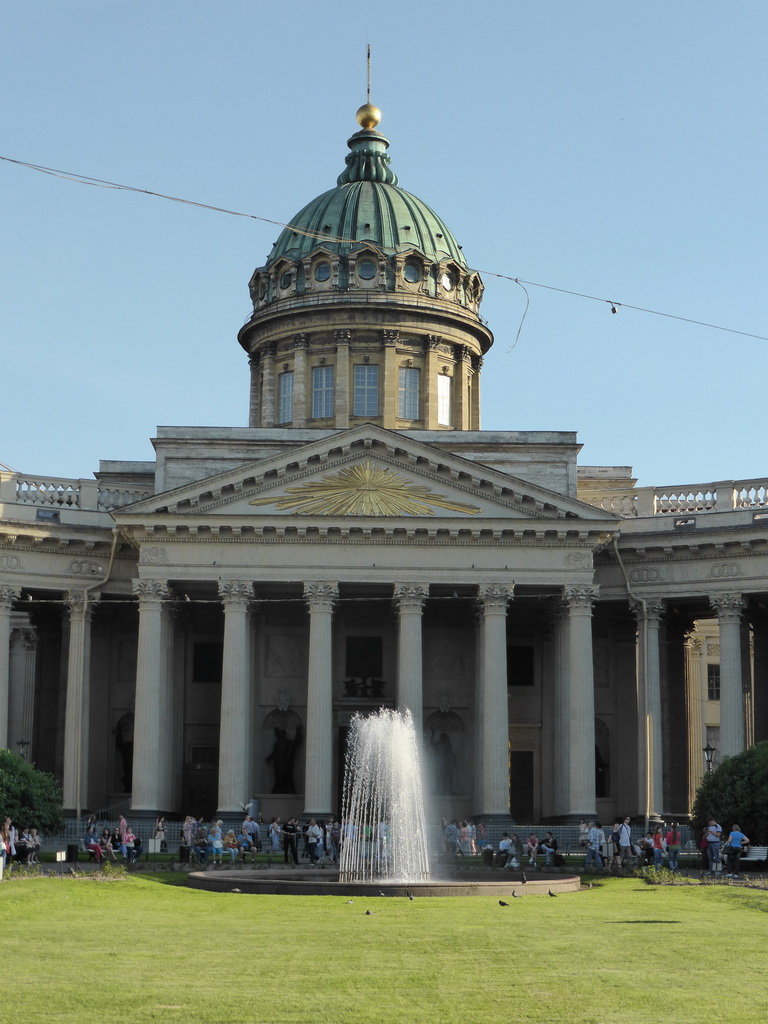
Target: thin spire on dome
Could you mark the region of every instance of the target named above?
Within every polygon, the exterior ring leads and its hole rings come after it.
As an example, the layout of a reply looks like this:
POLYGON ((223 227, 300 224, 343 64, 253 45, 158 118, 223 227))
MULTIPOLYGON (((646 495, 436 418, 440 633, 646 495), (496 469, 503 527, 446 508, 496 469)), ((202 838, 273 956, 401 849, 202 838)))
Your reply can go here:
POLYGON ((398 178, 390 167, 391 158, 386 153, 390 142, 379 132, 375 130, 380 122, 382 115, 380 110, 370 102, 370 71, 371 65, 370 54, 371 48, 369 43, 367 49, 367 102, 356 111, 356 118, 362 130, 354 134, 347 142, 351 151, 346 158, 346 168, 337 179, 337 186, 363 181, 368 181, 394 185, 398 185, 398 178))

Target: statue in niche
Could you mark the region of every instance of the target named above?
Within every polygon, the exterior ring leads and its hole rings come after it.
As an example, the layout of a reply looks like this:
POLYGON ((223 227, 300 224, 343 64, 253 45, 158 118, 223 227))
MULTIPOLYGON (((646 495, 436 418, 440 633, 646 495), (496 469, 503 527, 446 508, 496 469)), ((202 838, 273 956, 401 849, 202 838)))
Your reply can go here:
POLYGON ((450 795, 455 794, 455 778, 456 756, 452 748, 450 737, 446 732, 441 732, 438 737, 435 731, 431 731, 429 742, 430 758, 432 762, 433 770, 434 790, 435 794, 450 795))
POLYGON ((303 731, 301 725, 297 725, 293 738, 289 738, 287 730, 278 726, 274 728, 275 741, 271 752, 265 760, 272 766, 274 780, 272 789, 272 793, 281 793, 292 794, 296 792, 294 776, 294 766, 297 751, 303 741, 303 731))
POLYGON ((134 741, 134 711, 127 711, 119 718, 113 730, 115 743, 122 767, 122 774, 121 783, 123 792, 131 792, 132 784, 132 772, 134 741))

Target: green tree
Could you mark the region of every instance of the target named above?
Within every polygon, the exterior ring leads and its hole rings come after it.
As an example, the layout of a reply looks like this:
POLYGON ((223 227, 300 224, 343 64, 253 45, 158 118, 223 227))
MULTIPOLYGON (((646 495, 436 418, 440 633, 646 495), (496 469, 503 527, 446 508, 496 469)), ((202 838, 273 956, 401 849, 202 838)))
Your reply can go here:
POLYGON ((752 842, 764 845, 768 836, 768 741, 763 741, 735 756, 724 758, 718 768, 705 775, 697 792, 693 807, 692 825, 699 837, 712 817, 721 825, 726 836, 733 823, 737 823, 752 842))
POLYGON ((60 788, 52 776, 37 769, 18 754, 8 749, 0 749, 0 820, 9 817, 19 827, 33 827, 44 833, 55 833, 62 829, 64 822, 62 812, 62 794, 60 788))

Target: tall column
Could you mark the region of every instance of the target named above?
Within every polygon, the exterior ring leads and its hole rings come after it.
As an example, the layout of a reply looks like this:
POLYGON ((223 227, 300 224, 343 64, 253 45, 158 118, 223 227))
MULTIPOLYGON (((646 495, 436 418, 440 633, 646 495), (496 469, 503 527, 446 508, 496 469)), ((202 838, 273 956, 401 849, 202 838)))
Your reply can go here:
POLYGON ((442 343, 441 336, 429 334, 425 346, 425 374, 426 378, 424 382, 424 410, 422 416, 426 429, 438 430, 438 386, 437 382, 439 362, 439 349, 442 343))
POLYGON ((561 605, 552 609, 554 697, 553 718, 553 805, 555 814, 560 817, 567 817, 568 797, 568 782, 570 758, 569 742, 570 738, 569 725, 569 681, 566 669, 567 661, 567 635, 569 620, 565 607, 561 605))
POLYGON ((305 770, 305 816, 328 815, 332 809, 332 617, 334 604, 338 594, 338 584, 334 582, 305 583, 304 592, 310 612, 308 670, 306 763, 305 770))
POLYGON ((599 588, 591 586, 570 586, 564 588, 563 595, 568 617, 564 669, 566 674, 568 711, 566 725, 568 734, 569 764, 566 792, 567 805, 565 813, 571 818, 588 818, 596 816, 595 751, 595 712, 591 621, 593 604, 599 588))
POLYGON ((240 581, 219 582, 219 593, 224 603, 224 634, 220 726, 218 814, 237 813, 249 801, 251 788, 250 772, 251 760, 250 738, 252 733, 251 724, 251 703, 249 602, 253 597, 253 587, 251 583, 240 581))
POLYGON ((472 358, 471 362, 472 364, 467 376, 468 385, 470 389, 470 430, 480 430, 481 411, 480 400, 480 373, 484 359, 480 356, 472 358))
MULTIPOLYGON (((12 747, 20 741, 32 742, 34 726, 35 668, 36 664, 37 632, 30 624, 27 616, 19 615, 22 624, 17 623, 12 627, 10 651, 11 661, 10 670, 9 719, 8 744, 12 747)), ((28 746, 26 750, 31 754, 32 750, 28 746)))
POLYGON ((750 618, 753 631, 754 644, 753 657, 754 685, 754 743, 768 740, 768 611, 763 607, 753 607, 750 611, 750 618))
POLYGON ((720 756, 732 756, 741 752, 745 747, 744 699, 742 684, 741 631, 741 618, 744 607, 744 601, 741 594, 728 594, 710 595, 710 603, 717 613, 720 637, 720 756))
POLYGON ((397 362, 397 347, 400 334, 399 330, 383 330, 382 335, 384 348, 382 393, 382 419, 385 426, 390 427, 395 425, 398 409, 399 372, 397 362))
POLYGON ((169 631, 165 603, 170 597, 167 582, 154 580, 133 580, 133 593, 139 598, 139 620, 136 679, 132 797, 131 810, 136 811, 157 812, 170 810, 172 803, 172 789, 168 760, 163 753, 172 735, 170 712, 168 653, 169 631))
POLYGON ((261 370, 258 353, 252 353, 249 357, 250 381, 249 408, 249 427, 257 427, 261 426, 261 370))
POLYGON ((454 374, 454 384, 452 397, 453 407, 453 425, 456 430, 470 430, 471 415, 469 385, 471 361, 471 354, 469 348, 463 345, 455 345, 454 350, 455 367, 454 374))
POLYGON ((424 604, 429 594, 429 587, 417 584, 397 584, 394 591, 399 618, 397 683, 397 705, 399 710, 409 709, 413 720, 416 736, 421 738, 423 730, 423 671, 422 616, 424 604))
POLYGON ((295 334, 293 339, 294 359, 293 400, 292 423, 293 427, 306 427, 308 415, 307 380, 307 367, 308 337, 306 333, 295 334))
POLYGON ((91 639, 91 620, 94 607, 100 595, 90 595, 85 591, 69 591, 66 597, 66 605, 69 615, 69 626, 64 743, 63 806, 79 815, 88 800, 88 773, 91 639))
POLYGON ((335 417, 334 424, 336 428, 344 429, 349 426, 352 405, 350 401, 350 346, 353 334, 348 330, 336 330, 333 335, 336 346, 336 354, 334 412, 335 417))
POLYGON ((4 585, 0 587, 0 747, 9 747, 8 727, 9 723, 10 666, 10 650, 11 616, 14 601, 20 597, 21 588, 4 585))
POLYGON ((481 646, 480 663, 480 677, 478 683, 479 749, 479 776, 477 783, 479 806, 476 813, 485 816, 504 816, 509 814, 509 732, 506 659, 506 620, 508 603, 513 597, 514 587, 507 587, 497 584, 488 584, 479 588, 481 646))
POLYGON ((703 644, 702 639, 694 629, 687 633, 684 641, 685 655, 685 676, 688 728, 687 732, 688 742, 688 805, 692 806, 702 774, 702 750, 705 744, 702 708, 703 704, 702 681, 702 654, 703 644))
POLYGON ((637 621, 636 666, 638 740, 638 758, 639 806, 646 818, 659 818, 663 810, 663 760, 661 690, 660 623, 664 607, 661 599, 639 599, 631 598, 629 603, 637 621))
POLYGON ((275 363, 276 343, 271 341, 263 344, 261 348, 261 427, 272 427, 276 425, 277 416, 276 397, 275 363))

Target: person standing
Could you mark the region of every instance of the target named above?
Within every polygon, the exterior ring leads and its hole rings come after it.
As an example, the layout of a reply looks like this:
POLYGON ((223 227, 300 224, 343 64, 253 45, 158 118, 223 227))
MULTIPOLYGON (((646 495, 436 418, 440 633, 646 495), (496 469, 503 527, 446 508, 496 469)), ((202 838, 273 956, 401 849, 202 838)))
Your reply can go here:
POLYGON ((671 827, 667 832, 665 838, 667 846, 668 866, 670 871, 674 872, 678 872, 678 860, 681 844, 681 834, 678 828, 677 823, 673 823, 671 827))
POLYGON ((740 831, 738 824, 733 824, 727 841, 728 851, 728 866, 729 872, 728 877, 739 878, 740 858, 744 847, 749 845, 750 841, 744 833, 740 831))
POLYGON ((282 832, 281 819, 278 817, 274 817, 271 821, 269 827, 269 833, 270 847, 272 852, 278 852, 280 848, 280 839, 282 832))
POLYGON ((632 849, 630 816, 626 816, 623 820, 618 829, 619 837, 619 843, 622 865, 625 867, 628 861, 630 868, 634 867, 634 858, 632 849))
POLYGON ((311 818, 308 826, 306 835, 307 839, 307 850, 311 866, 316 867, 319 860, 320 845, 323 835, 323 831, 317 823, 315 818, 311 818))
POLYGON ((282 827, 283 840, 284 862, 288 864, 289 860, 295 865, 298 865, 297 842, 298 823, 296 817, 290 817, 282 827))
POLYGON ((663 864, 665 842, 661 826, 658 826, 655 830, 652 838, 653 850, 654 869, 657 870, 664 865, 663 864))
POLYGON ((713 817, 709 822, 705 832, 706 848, 709 874, 714 874, 720 865, 721 861, 720 854, 720 845, 722 833, 721 827, 713 817))
POLYGON ((588 842, 585 859, 585 871, 589 871, 593 861, 595 862, 598 869, 603 869, 603 863, 601 850, 605 837, 602 829, 597 826, 595 822, 590 822, 588 828, 588 842))

